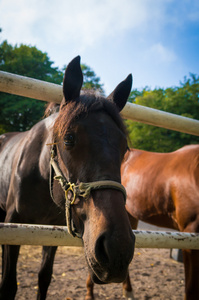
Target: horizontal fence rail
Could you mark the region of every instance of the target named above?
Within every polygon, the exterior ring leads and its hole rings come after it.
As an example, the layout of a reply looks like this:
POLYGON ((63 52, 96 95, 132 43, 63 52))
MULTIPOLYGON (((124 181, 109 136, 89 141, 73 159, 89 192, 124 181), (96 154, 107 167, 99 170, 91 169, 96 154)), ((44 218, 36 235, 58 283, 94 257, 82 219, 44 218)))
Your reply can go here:
MULTIPOLYGON (((124 118, 139 122, 145 123, 151 125, 182 132, 194 135, 199 136, 199 121, 158 110, 130 103, 127 103, 121 113, 124 118)), ((0 91, 3 92, 14 94, 39 100, 51 102, 60 103, 63 97, 62 90, 62 86, 55 84, 46 82, 39 80, 26 77, 1 71, 0 72, 0 91)))
MULTIPOLYGON (((81 239, 72 237, 68 232, 66 226, 56 226, 38 225, 24 224, 4 223, 0 223, 0 244, 19 245, 25 245, 66 246, 83 246, 81 239)), ((136 238, 135 247, 140 248, 167 248, 190 249, 199 249, 199 234, 191 233, 169 232, 157 231, 144 231, 132 230, 136 238)))

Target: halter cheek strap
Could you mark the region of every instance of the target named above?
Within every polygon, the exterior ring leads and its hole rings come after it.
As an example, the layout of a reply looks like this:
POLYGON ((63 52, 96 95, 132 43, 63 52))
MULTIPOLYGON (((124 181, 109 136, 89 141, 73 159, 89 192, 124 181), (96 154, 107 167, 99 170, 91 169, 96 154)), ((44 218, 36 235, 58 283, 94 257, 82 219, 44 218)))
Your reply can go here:
POLYGON ((52 170, 53 169, 55 173, 54 179, 58 181, 62 188, 65 194, 66 206, 66 223, 68 228, 68 232, 73 236, 81 237, 75 230, 72 226, 71 210, 71 206, 74 205, 76 198, 81 197, 85 199, 85 200, 88 199, 92 190, 103 189, 115 189, 121 192, 122 192, 125 202, 126 200, 126 191, 124 187, 124 186, 117 182, 108 180, 91 182, 85 183, 82 182, 77 185, 73 183, 68 182, 60 169, 58 164, 56 160, 55 159, 55 152, 53 148, 51 151, 51 158, 50 162, 51 168, 52 168, 50 173, 50 190, 51 196, 53 199, 52 190, 52 170), (69 198, 69 192, 71 192, 73 196, 69 198))

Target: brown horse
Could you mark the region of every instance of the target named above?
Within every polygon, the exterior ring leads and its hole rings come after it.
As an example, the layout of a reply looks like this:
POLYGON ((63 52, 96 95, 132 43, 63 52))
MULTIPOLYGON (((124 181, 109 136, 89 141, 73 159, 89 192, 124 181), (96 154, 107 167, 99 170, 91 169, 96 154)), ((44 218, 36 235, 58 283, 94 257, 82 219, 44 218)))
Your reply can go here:
MULTIPOLYGON (((126 208, 128 212, 132 229, 137 229, 138 219, 156 226, 166 227, 184 232, 190 232, 199 233, 199 145, 189 145, 171 153, 156 153, 132 149, 126 153, 125 159, 121 168, 122 183, 125 187, 127 192, 127 197, 126 208)), ((183 250, 183 256, 185 271, 185 300, 194 300, 199 299, 199 250, 183 250)), ((128 276, 123 285, 125 295, 130 299, 134 299, 129 276, 128 276)), ((94 299, 93 294, 92 280, 88 277, 87 282, 87 299, 94 299)))
MULTIPOLYGON (((64 98, 61 104, 59 112, 52 114, 35 125, 31 130, 21 133, 3 134, 0 139, 0 222, 63 225, 67 224, 69 232, 73 235, 82 238, 89 270, 93 281, 99 283, 121 282, 126 278, 129 264, 132 259, 134 250, 134 239, 125 207, 125 190, 121 184, 120 168, 127 146, 125 128, 119 113, 126 103, 132 84, 132 76, 130 75, 122 82, 116 88, 107 99, 87 93, 80 95, 83 79, 80 63, 80 56, 70 62, 66 70, 63 85, 64 98)), ((2 278, 0 289, 0 300, 14 300, 17 289, 16 267, 20 246, 3 245, 2 278)), ((47 290, 51 280, 54 258, 57 247, 43 247, 43 258, 39 276, 37 299, 46 299, 47 290)))

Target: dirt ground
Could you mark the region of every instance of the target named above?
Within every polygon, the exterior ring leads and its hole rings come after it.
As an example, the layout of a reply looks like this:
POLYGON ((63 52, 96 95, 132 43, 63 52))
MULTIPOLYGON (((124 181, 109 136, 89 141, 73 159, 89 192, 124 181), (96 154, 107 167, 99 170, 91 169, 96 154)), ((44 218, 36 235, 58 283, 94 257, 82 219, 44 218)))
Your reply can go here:
MULTIPOLYGON (((176 261, 170 258, 170 249, 140 249, 136 248, 133 260, 130 265, 130 273, 136 300, 145 300, 149 299, 162 300, 183 300, 184 286, 184 275, 183 264, 176 261)), ((86 293, 85 283, 87 275, 87 268, 82 248, 59 247, 56 256, 54 266, 54 272, 51 284, 48 291, 47 300, 83 300, 86 293)), ((18 290, 16 300, 29 300, 36 299, 37 287, 37 276, 41 261, 41 246, 22 246, 18 262, 18 290)), ((122 299, 122 284, 110 284, 108 285, 95 285, 95 296, 96 300, 101 299, 122 299)))

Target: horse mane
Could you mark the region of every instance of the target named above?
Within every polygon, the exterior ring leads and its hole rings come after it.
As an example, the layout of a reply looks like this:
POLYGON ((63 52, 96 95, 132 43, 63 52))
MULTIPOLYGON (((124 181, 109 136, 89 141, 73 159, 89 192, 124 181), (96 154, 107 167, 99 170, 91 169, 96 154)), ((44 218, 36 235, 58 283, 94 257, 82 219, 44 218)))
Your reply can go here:
MULTIPOLYGON (((91 111, 105 111, 114 121, 123 133, 127 135, 126 129, 124 125, 123 121, 115 104, 103 97, 92 92, 88 92, 79 96, 79 101, 72 101, 63 106, 60 111, 54 125, 54 135, 55 139, 63 139, 69 129, 78 119, 86 117, 91 111)), ((51 110, 55 108, 52 105, 51 110)))

